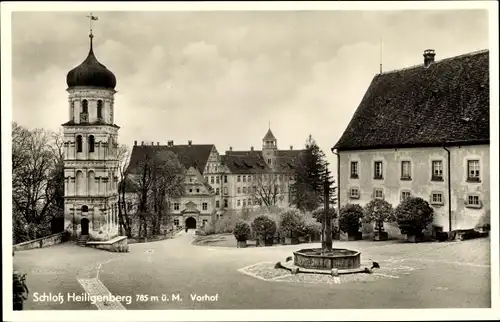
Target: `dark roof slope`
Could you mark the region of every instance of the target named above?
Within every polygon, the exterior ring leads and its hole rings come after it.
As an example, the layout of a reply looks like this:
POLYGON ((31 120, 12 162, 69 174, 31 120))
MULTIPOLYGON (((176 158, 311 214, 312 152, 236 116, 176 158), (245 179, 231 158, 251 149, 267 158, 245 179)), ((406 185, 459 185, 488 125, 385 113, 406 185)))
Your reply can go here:
POLYGON ((269 129, 263 139, 264 140, 276 140, 275 136, 274 135, 271 130, 272 129, 269 129))
MULTIPOLYGON (((226 155, 222 156, 221 155, 223 164, 226 165, 231 173, 251 174, 252 173, 266 173, 271 172, 271 169, 262 156, 262 151, 253 151, 226 151, 226 155)), ((276 150, 275 166, 274 169, 279 173, 288 173, 292 172, 296 164, 297 159, 303 150, 276 150)))
POLYGON ((385 73, 375 76, 346 129, 334 149, 345 150, 400 147, 405 146, 431 146, 445 144, 489 143, 489 51, 480 51, 435 62, 426 68, 421 65, 409 68, 385 73))
POLYGON ((152 155, 155 153, 166 151, 170 151, 177 155, 180 163, 187 169, 190 167, 194 167, 201 173, 203 173, 206 164, 213 147, 213 144, 201 145, 196 145, 175 145, 171 146, 165 145, 135 145, 133 148, 129 165, 129 171, 134 172, 134 169, 139 166, 148 154, 152 155))

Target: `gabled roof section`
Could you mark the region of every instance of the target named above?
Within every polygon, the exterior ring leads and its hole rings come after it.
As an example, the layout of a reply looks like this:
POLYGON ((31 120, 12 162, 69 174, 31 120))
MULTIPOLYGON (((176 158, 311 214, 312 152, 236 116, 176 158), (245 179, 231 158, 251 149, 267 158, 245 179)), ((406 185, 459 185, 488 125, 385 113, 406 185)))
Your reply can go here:
POLYGON ((270 169, 265 162, 261 155, 244 155, 242 156, 238 155, 226 155, 222 156, 221 155, 223 164, 226 166, 231 173, 236 174, 240 173, 242 174, 261 173, 265 173, 270 171, 270 169))
POLYGON ((427 146, 439 146, 443 144, 472 144, 489 143, 489 51, 485 50, 438 61, 426 68, 422 65, 380 74, 375 76, 346 129, 334 148, 340 150, 359 150, 364 149, 427 146))
POLYGON ((187 169, 194 167, 202 174, 210 154, 212 150, 213 144, 208 144, 206 145, 135 145, 132 150, 131 157, 128 170, 132 172, 137 171, 136 169, 140 166, 141 162, 145 160, 147 155, 151 156, 164 151, 171 151, 176 155, 182 165, 187 169))

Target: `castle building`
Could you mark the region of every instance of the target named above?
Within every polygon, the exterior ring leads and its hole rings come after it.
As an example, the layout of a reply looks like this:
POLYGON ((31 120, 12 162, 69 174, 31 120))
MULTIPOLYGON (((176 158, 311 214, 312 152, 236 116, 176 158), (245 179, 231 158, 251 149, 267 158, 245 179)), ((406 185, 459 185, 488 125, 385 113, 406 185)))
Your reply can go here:
POLYGON ((284 206, 290 204, 290 186, 293 182, 292 175, 296 159, 300 154, 302 150, 278 150, 277 141, 270 129, 263 139, 262 151, 251 149, 247 151, 233 151, 231 147, 224 155, 220 155, 214 144, 194 144, 190 141, 185 145, 174 145, 174 141, 168 141, 167 145, 135 143, 132 152, 128 169, 132 179, 125 183, 129 214, 137 212, 137 188, 133 183, 133 177, 138 175, 141 162, 147 154, 156 151, 170 151, 174 153, 186 170, 185 183, 185 193, 182 197, 170 200, 170 213, 174 227, 200 228, 212 219, 216 219, 226 215, 230 211, 240 211, 261 206, 284 206))
POLYGON ((333 148, 338 155, 338 186, 340 206, 350 203, 364 205, 374 198, 385 199, 395 207, 406 197, 415 196, 423 198, 434 208, 434 230, 451 231, 473 229, 488 221, 490 208, 489 139, 489 51, 481 51, 435 61, 435 50, 425 50, 424 63, 417 66, 382 73, 374 77, 354 115, 340 139, 333 148))
POLYGON ((64 190, 65 204, 64 209, 65 227, 73 237, 88 238, 89 233, 105 231, 109 237, 118 233, 118 214, 117 210, 118 198, 118 168, 117 151, 118 127, 114 122, 114 98, 116 82, 115 75, 96 59, 93 49, 93 35, 91 30, 90 35, 90 49, 86 59, 67 74, 68 110, 68 121, 62 124, 64 137, 64 190))

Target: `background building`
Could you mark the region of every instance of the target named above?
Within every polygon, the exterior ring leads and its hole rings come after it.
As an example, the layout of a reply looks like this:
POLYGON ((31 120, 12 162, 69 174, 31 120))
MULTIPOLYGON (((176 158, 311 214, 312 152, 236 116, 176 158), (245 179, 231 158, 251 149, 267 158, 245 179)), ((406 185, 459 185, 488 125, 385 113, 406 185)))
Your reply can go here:
POLYGON ((445 231, 475 228, 488 218, 490 209, 489 142, 489 51, 480 51, 434 62, 435 52, 427 49, 424 53, 424 64, 412 67, 383 73, 375 76, 346 130, 333 149, 337 149, 339 157, 339 196, 340 206, 349 203, 365 204, 373 198, 384 198, 395 207, 407 196, 418 196, 428 201, 435 211, 435 224, 445 231))

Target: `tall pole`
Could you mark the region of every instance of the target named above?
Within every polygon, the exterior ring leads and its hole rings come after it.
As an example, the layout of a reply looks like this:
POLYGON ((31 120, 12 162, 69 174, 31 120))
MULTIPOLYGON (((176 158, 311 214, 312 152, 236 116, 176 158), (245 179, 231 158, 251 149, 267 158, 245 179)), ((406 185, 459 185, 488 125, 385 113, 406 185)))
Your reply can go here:
POLYGON ((329 209, 330 186, 329 177, 328 163, 327 162, 325 171, 324 192, 324 203, 325 231, 325 235, 324 251, 331 252, 332 250, 332 234, 331 215, 329 209))

